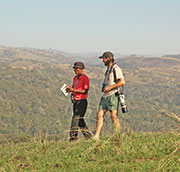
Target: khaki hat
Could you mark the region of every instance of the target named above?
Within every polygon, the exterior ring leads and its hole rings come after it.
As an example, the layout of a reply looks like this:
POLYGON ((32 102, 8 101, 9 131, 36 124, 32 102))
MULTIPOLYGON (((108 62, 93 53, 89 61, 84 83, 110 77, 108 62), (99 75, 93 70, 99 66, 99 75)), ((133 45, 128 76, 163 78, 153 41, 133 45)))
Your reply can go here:
POLYGON ((73 66, 73 68, 75 68, 84 69, 85 67, 83 62, 75 62, 73 66))
POLYGON ((104 52, 102 56, 98 57, 101 59, 102 58, 109 58, 113 59, 114 55, 112 52, 108 51, 106 52, 104 52))

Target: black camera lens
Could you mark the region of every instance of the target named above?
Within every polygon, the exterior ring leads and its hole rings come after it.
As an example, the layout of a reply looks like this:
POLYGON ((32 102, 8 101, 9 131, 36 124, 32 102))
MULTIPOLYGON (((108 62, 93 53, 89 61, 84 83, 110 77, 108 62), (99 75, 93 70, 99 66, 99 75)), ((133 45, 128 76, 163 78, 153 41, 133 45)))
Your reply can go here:
POLYGON ((128 111, 127 107, 122 107, 122 113, 127 113, 128 111))

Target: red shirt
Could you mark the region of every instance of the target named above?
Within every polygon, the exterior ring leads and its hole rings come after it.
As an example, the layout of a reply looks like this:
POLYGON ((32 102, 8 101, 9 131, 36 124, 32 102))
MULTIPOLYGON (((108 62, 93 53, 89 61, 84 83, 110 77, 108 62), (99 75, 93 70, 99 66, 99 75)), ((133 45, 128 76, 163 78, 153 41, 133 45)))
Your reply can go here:
MULTIPOLYGON (((73 79, 73 83, 72 87, 77 90, 81 90, 85 89, 89 90, 89 84, 90 86, 89 82, 89 78, 84 74, 82 74, 78 80, 77 78, 77 74, 73 79), (76 89, 75 87, 76 84, 76 89)), ((76 100, 86 99, 88 96, 88 94, 84 94, 75 92, 76 93, 73 93, 75 101, 76 100)))

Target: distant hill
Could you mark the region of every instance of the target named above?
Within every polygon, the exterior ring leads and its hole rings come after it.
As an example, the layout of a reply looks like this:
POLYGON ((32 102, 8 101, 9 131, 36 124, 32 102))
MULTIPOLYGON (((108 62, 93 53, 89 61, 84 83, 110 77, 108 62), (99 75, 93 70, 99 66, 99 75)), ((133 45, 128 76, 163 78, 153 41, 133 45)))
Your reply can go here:
POLYGON ((33 61, 46 63, 51 64, 59 63, 61 64, 68 63, 72 63, 72 59, 68 58, 63 55, 59 53, 54 52, 50 50, 33 49, 25 48, 20 48, 4 47, 0 47, 0 63, 6 63, 6 64, 17 61, 33 61))
MULTIPOLYGON (((4 63, 6 64, 17 61, 26 61, 28 64, 28 61, 34 61, 43 63, 54 64, 71 64, 71 65, 76 61, 83 61, 86 65, 91 66, 97 66, 101 67, 103 66, 102 61, 98 58, 101 53, 70 53, 52 49, 41 49, 25 48, 21 48, 0 46, 0 63, 4 63)), ((116 54, 115 55, 115 61, 121 66, 126 68, 137 67, 153 67, 173 65, 177 65, 180 63, 179 59, 180 55, 166 55, 162 57, 149 57, 149 58, 142 56, 137 56, 135 55, 129 56, 118 53, 116 54)))
POLYGON ((7 64, 13 62, 22 60, 25 61, 33 61, 51 64, 72 64, 76 61, 83 61, 85 64, 90 66, 99 65, 101 64, 101 60, 99 60, 98 56, 100 55, 97 53, 80 53, 74 54, 56 50, 52 49, 41 49, 25 48, 5 47, 0 46, 0 63, 4 63, 7 64))
POLYGON ((171 57, 175 58, 180 59, 180 54, 175 54, 177 55, 166 55, 163 57, 171 57))
POLYGON ((121 59, 121 58, 116 59, 116 62, 122 67, 127 68, 131 68, 148 67, 146 68, 153 67, 162 67, 175 66, 179 66, 180 64, 180 59, 178 59, 174 57, 149 57, 149 58, 134 56, 131 56, 127 57, 121 59))

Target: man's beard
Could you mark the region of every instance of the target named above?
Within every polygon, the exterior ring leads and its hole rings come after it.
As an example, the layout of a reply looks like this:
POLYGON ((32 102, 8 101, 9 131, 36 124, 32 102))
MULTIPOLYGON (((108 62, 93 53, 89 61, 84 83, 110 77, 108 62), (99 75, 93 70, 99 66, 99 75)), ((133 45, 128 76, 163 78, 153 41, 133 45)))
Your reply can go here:
POLYGON ((104 63, 106 65, 104 66, 109 66, 109 63, 112 61, 110 59, 108 60, 104 63))

